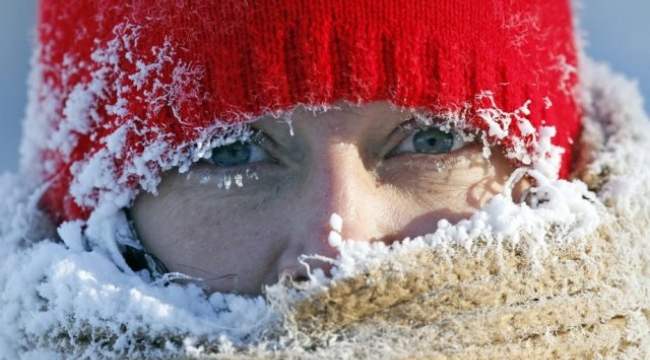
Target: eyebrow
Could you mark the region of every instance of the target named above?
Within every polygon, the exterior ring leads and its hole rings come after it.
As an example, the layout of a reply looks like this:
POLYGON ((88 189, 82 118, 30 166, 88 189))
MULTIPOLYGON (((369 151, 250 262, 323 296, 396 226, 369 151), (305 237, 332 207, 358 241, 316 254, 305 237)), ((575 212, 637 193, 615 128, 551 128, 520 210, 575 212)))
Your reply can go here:
POLYGON ((411 109, 404 108, 389 104, 387 109, 377 115, 373 113, 378 111, 376 110, 372 111, 366 108, 353 105, 348 106, 342 109, 343 112, 366 118, 371 118, 373 121, 373 128, 378 129, 381 125, 385 125, 386 128, 393 128, 407 122, 416 116, 416 112, 411 109), (376 125, 380 123, 380 126, 376 125))
MULTIPOLYGON (((396 108, 391 107, 382 112, 374 111, 368 109, 361 106, 349 105, 345 106, 337 107, 337 111, 346 114, 361 117, 372 120, 369 125, 370 131, 374 133, 391 132, 396 128, 416 117, 416 112, 410 109, 396 108)), ((250 123, 251 128, 263 132, 280 141, 286 141, 295 137, 291 135, 291 130, 294 113, 278 117, 269 115, 263 116, 256 120, 250 123)), ((309 121, 309 119, 302 119, 298 121, 309 121)))
POLYGON ((284 142, 290 139, 295 139, 296 137, 292 135, 292 123, 293 119, 289 120, 287 118, 281 117, 278 118, 270 116, 262 117, 255 121, 250 123, 251 128, 255 130, 260 131, 267 134, 272 138, 284 142), (278 124, 282 123, 282 125, 278 124))

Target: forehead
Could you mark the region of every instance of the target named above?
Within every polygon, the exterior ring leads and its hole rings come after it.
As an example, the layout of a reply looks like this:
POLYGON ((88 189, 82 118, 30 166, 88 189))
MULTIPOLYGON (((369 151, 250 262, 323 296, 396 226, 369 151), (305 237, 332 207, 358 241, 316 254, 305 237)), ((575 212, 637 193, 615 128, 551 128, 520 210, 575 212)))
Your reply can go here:
POLYGON ((308 124, 315 122, 321 123, 326 122, 333 127, 346 127, 350 126, 381 130, 385 128, 392 128, 414 117, 416 111, 399 107, 387 101, 379 101, 362 104, 355 104, 342 101, 338 101, 325 107, 311 107, 300 105, 289 111, 273 115, 266 115, 256 120, 251 126, 264 129, 271 127, 284 126, 295 127, 309 126, 308 124))

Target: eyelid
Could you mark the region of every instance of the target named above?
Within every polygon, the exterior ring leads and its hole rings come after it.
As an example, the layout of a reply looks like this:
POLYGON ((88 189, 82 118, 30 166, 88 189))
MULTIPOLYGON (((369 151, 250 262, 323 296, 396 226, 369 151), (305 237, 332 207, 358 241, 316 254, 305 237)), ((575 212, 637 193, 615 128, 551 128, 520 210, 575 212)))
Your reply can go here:
MULTIPOLYGON (((237 140, 243 143, 249 143, 258 147, 263 150, 272 157, 274 153, 277 153, 277 144, 267 135, 263 132, 259 130, 255 129, 251 129, 251 134, 245 141, 237 140)), ((223 146, 228 146, 227 144, 223 146)))
POLYGON ((402 123, 398 126, 388 135, 387 140, 381 150, 378 154, 379 158, 383 158, 391 155, 392 151, 400 144, 409 136, 421 127, 419 126, 415 117, 411 117, 410 119, 402 123))
POLYGON ((268 152, 274 162, 286 166, 298 166, 304 158, 304 151, 299 144, 299 137, 292 135, 286 138, 280 138, 278 142, 275 137, 273 132, 267 133, 260 129, 253 129, 255 133, 254 138, 262 148, 268 152))
POLYGON ((422 121, 417 118, 418 117, 413 116, 409 120, 404 122, 399 125, 399 128, 403 131, 408 132, 412 132, 416 130, 420 130, 427 127, 431 126, 431 124, 423 124, 422 121))
POLYGON ((283 161, 286 159, 282 154, 280 146, 269 136, 261 130, 254 129, 250 141, 254 144, 258 146, 268 154, 268 160, 275 162, 283 161))

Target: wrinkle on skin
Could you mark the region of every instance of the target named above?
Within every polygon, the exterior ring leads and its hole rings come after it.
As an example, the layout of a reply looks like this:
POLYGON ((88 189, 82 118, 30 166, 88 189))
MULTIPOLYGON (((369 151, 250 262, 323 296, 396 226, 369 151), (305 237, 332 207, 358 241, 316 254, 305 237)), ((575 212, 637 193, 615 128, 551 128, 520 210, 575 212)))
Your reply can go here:
MULTIPOLYGON (((335 212, 343 218, 342 238, 368 242, 381 241, 386 243, 435 232, 439 220, 445 219, 453 223, 470 216, 500 192, 515 167, 495 148, 489 161, 483 157, 481 144, 471 143, 445 154, 391 153, 408 135, 401 126, 414 116, 403 110, 396 109, 386 102, 377 102, 358 107, 341 104, 340 109, 317 113, 300 107, 292 113, 291 124, 294 134, 290 134, 287 124, 275 118, 264 118, 251 125, 262 133, 260 145, 269 155, 269 159, 257 163, 225 168, 206 163, 198 163, 185 175, 173 170, 165 173, 156 195, 140 194, 131 210, 135 228, 145 247, 171 270, 209 279, 206 283, 212 291, 236 291, 243 294, 258 295, 265 285, 275 283, 285 273, 300 280, 308 275, 298 256, 316 254, 335 259, 338 250, 329 245, 330 217, 335 212), (218 188, 219 177, 245 173, 248 169, 258 174, 256 179, 244 178, 242 187, 218 188)), ((321 261, 307 260, 310 267, 330 272, 330 265, 321 261)))

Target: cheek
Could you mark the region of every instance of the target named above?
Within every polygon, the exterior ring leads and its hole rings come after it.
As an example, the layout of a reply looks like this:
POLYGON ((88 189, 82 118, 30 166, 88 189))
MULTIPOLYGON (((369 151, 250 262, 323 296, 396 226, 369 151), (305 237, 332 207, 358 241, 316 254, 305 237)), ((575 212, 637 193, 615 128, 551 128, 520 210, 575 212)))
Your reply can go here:
POLYGON ((495 155, 489 161, 483 157, 479 149, 468 148, 445 161, 445 168, 441 169, 438 161, 427 155, 410 155, 404 159, 390 163, 379 172, 378 177, 383 186, 390 188, 393 195, 393 216, 396 233, 403 237, 412 237, 434 232, 440 220, 445 219, 452 223, 468 218, 487 203, 495 195, 503 191, 503 186, 514 168, 502 155, 495 155))
POLYGON ((131 215, 138 234, 145 248, 158 257, 170 270, 206 279, 206 284, 214 290, 255 294, 259 293, 262 286, 273 273, 272 269, 282 243, 267 240, 279 236, 268 231, 273 227, 255 210, 259 202, 246 201, 241 197, 226 197, 207 186, 175 181, 171 184, 161 184, 159 196, 143 194, 138 197, 131 210, 131 215))
POLYGON ((457 186, 464 196, 457 198, 464 200, 465 206, 475 212, 485 205, 493 196, 502 192, 505 183, 510 175, 510 171, 500 171, 499 167, 483 159, 478 159, 477 163, 473 166, 465 168, 459 168, 452 172, 454 181, 450 182, 457 186))
POLYGON ((143 194, 137 198, 131 212, 136 229, 145 247, 160 259, 170 270, 209 279, 208 285, 215 291, 236 291, 246 294, 258 294, 263 285, 276 282, 283 253, 291 253, 294 258, 303 253, 319 253, 330 251, 308 239, 320 239, 321 229, 334 211, 344 217, 344 236, 362 241, 391 241, 433 233, 441 219, 456 222, 470 216, 496 194, 500 192, 513 167, 495 151, 491 163, 482 157, 480 149, 467 148, 450 156, 441 169, 439 158, 428 155, 410 155, 385 161, 370 174, 366 168, 336 173, 322 171, 313 176, 278 175, 274 172, 260 172, 260 180, 225 190, 216 177, 195 176, 190 181, 186 175, 175 174, 165 178, 159 187, 160 196, 143 194), (331 184, 320 188, 313 184, 331 184))
POLYGON ((470 148, 447 158, 442 161, 432 156, 419 154, 409 155, 407 159, 397 159, 381 170, 380 178, 383 184, 389 184, 398 190, 405 197, 427 209, 447 209, 452 213, 456 211, 463 212, 477 210, 496 194, 502 191, 505 182, 513 169, 509 164, 500 159, 496 162, 486 160, 476 149, 470 148))

